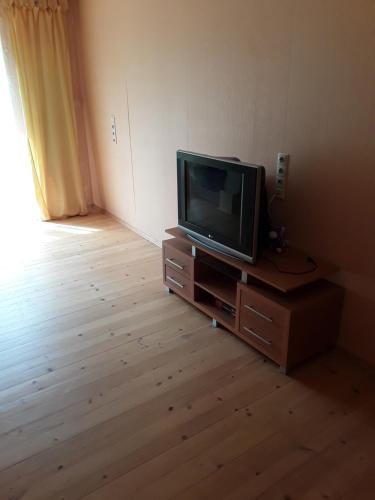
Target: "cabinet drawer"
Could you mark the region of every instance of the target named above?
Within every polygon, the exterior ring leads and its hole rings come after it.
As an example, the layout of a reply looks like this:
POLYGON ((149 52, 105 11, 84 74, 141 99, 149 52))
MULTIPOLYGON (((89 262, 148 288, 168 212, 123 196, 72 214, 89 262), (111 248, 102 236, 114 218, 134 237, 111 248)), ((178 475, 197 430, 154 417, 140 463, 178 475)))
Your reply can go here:
POLYGON ((171 267, 166 265, 164 270, 165 272, 165 285, 180 295, 193 300, 193 282, 180 273, 175 270, 175 269, 171 267))
POLYGON ((281 339, 273 339, 268 335, 256 329, 252 326, 241 321, 240 322, 240 328, 237 334, 239 336, 249 344, 270 358, 277 363, 281 364, 284 358, 285 350, 283 342, 281 339))
POLYGON ((281 334, 287 331, 289 327, 290 312, 285 308, 249 287, 240 288, 240 315, 248 317, 252 324, 256 325, 264 331, 266 331, 270 334, 277 333, 281 334))
POLYGON ((239 328, 240 336, 251 345, 281 365, 286 356, 288 342, 289 330, 290 312, 275 302, 262 295, 255 290, 248 287, 240 287, 240 294, 239 328))
POLYGON ((190 255, 182 248, 177 247, 174 241, 174 245, 170 244, 167 239, 163 244, 164 265, 176 271, 183 276, 188 278, 188 279, 192 280, 193 276, 193 271, 194 259, 192 255, 190 255))
POLYGON ((260 318, 255 314, 246 310, 245 308, 241 308, 240 313, 240 328, 247 328, 259 333, 259 335, 263 337, 271 342, 276 345, 281 345, 288 336, 288 330, 282 325, 277 325, 273 323, 269 323, 260 318))

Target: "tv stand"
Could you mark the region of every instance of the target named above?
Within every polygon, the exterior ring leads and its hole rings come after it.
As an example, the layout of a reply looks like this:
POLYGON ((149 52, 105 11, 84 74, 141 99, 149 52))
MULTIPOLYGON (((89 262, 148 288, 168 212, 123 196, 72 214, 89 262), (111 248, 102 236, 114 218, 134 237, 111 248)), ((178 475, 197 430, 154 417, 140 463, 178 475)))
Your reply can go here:
POLYGON ((215 251, 196 240, 192 241, 180 228, 173 228, 165 231, 174 238, 163 241, 163 273, 164 283, 169 290, 182 297, 211 318, 213 327, 222 326, 278 364, 284 373, 305 359, 334 345, 338 336, 344 289, 323 278, 338 270, 334 266, 318 260, 314 269, 309 270, 309 261, 306 255, 296 250, 290 249, 284 254, 267 253, 254 265, 215 251))

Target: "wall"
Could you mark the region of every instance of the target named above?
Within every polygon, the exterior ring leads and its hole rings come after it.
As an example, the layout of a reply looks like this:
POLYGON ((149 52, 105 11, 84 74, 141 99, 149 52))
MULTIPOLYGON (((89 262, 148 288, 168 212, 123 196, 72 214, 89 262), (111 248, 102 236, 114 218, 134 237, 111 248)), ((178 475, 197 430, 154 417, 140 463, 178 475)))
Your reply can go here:
POLYGON ((335 279, 348 287, 341 340, 344 347, 369 360, 375 361, 375 235, 373 218, 375 214, 375 57, 375 2, 371 0, 109 0, 79 0, 87 90, 101 193, 96 193, 96 202, 154 241, 161 242, 164 228, 175 225, 177 212, 175 152, 178 148, 218 155, 234 155, 266 166, 271 190, 277 152, 288 152, 291 156, 287 201, 274 203, 274 216, 286 224, 293 244, 339 265, 343 270, 335 279), (118 145, 111 143, 110 115, 115 113, 118 126, 118 145))

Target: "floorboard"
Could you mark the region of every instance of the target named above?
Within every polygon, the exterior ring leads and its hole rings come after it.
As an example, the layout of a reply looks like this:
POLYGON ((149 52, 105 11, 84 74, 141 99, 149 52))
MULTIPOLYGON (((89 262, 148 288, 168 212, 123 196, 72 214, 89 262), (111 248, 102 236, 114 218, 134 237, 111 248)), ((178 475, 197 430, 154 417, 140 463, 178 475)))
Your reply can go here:
POLYGON ((313 359, 285 377, 278 368, 225 330, 211 328, 209 319, 176 296, 167 294, 161 283, 161 250, 105 215, 97 214, 56 223, 37 224, 33 232, 28 228, 29 243, 21 245, 15 235, 5 238, 1 256, 0 313, 0 500, 12 500, 147 500, 161 499, 296 500, 373 498, 373 465, 375 457, 375 409, 374 370, 338 350, 313 359))

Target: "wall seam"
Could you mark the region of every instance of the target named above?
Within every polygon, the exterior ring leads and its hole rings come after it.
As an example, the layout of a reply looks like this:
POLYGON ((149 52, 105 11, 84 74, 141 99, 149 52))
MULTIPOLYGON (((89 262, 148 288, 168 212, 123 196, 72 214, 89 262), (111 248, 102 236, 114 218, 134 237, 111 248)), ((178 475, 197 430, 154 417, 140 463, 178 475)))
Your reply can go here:
POLYGON ((132 143, 131 126, 130 116, 129 101, 129 97, 127 79, 125 82, 126 97, 127 103, 127 115, 128 125, 129 137, 130 159, 131 163, 132 181, 133 199, 134 209, 135 215, 137 211, 136 203, 135 182, 134 170, 133 153, 132 143))

